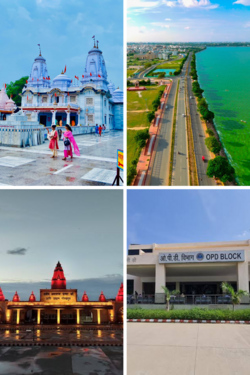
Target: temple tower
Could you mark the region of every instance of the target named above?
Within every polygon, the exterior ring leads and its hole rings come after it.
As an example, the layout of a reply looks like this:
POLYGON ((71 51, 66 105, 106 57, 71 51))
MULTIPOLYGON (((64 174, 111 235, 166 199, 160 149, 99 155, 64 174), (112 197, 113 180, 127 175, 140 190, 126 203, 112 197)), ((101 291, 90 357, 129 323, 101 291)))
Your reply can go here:
POLYGON ((88 55, 86 61, 84 73, 82 78, 81 81, 82 84, 86 84, 86 83, 91 81, 94 83, 104 82, 106 85, 108 84, 107 79, 107 71, 106 69, 104 57, 103 58, 102 52, 99 48, 97 42, 97 46, 95 43, 93 48, 88 52, 88 55))
POLYGON ((51 289, 66 289, 66 279, 64 275, 64 272, 61 265, 59 261, 58 262, 55 268, 53 276, 51 282, 51 289))
POLYGON ((47 68, 46 59, 42 56, 40 51, 39 57, 35 58, 34 62, 32 66, 31 73, 28 80, 27 87, 46 87, 50 88, 50 77, 49 77, 47 68))

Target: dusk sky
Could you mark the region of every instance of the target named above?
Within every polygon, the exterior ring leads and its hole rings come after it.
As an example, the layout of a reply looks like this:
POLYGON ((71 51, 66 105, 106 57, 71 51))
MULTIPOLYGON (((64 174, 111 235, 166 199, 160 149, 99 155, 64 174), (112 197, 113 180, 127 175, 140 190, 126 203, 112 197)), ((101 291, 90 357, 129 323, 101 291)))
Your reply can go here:
POLYGON ((42 54, 46 60, 49 74, 53 80, 67 65, 67 74, 72 78, 83 75, 88 52, 93 46, 92 36, 96 35, 105 60, 108 74, 108 79, 121 88, 123 84, 123 2, 115 0, 94 0, 90 1, 76 0, 15 0, 7 1, 1 0, 0 25, 1 50, 0 71, 0 85, 14 81, 30 74, 33 61, 40 54, 37 44, 41 44, 42 54))
POLYGON ((128 232, 127 239, 128 247, 130 244, 175 243, 221 241, 234 241, 250 239, 250 191, 238 189, 236 190, 205 190, 128 190, 127 204, 128 204, 127 228, 128 232))
POLYGON ((250 41, 250 0, 156 0, 127 0, 128 4, 128 42, 191 42, 246 41, 250 41))
POLYGON ((38 298, 40 288, 50 288, 51 280, 56 263, 60 261, 64 270, 68 288, 79 288, 79 298, 85 289, 92 300, 99 297, 101 290, 109 298, 115 298, 122 280, 123 268, 123 202, 121 190, 36 190, 0 190, 1 205, 0 212, 1 243, 0 256, 0 285, 6 298, 10 299, 17 289, 21 299, 27 299, 33 289, 38 298))

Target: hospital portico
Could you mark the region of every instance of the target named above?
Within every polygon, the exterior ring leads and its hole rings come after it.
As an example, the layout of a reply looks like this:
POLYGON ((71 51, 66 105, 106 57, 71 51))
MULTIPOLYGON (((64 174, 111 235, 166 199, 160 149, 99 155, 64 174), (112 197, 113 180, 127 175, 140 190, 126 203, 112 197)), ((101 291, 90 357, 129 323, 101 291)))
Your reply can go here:
MULTIPOLYGON (((246 241, 214 242, 175 244, 130 245, 128 250, 127 267, 127 281, 128 295, 136 295, 137 301, 132 299, 132 303, 165 303, 165 296, 162 286, 166 286, 171 291, 178 290, 182 297, 176 298, 177 303, 190 304, 198 303, 215 304, 230 303, 223 295, 221 287, 222 282, 227 282, 231 284, 235 290, 243 290, 249 292, 249 287, 250 279, 249 274, 250 252, 250 240, 246 241)), ((249 304, 249 297, 244 297, 241 303, 249 304)), ((128 296, 128 304, 131 300, 128 296)))

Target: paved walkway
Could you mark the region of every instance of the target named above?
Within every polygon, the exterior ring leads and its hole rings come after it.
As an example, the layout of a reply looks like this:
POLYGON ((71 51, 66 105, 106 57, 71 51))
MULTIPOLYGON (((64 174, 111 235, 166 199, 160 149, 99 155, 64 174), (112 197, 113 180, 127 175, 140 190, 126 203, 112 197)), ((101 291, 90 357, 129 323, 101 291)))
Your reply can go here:
POLYGON ((127 352, 128 374, 131 375, 243 375, 249 375, 250 361, 250 326, 243 325, 203 324, 188 324, 134 323, 128 323, 128 347, 127 352))
POLYGON ((28 148, 24 148, 0 147, 0 186, 56 186, 111 185, 116 175, 117 149, 123 149, 123 133, 119 131, 111 131, 101 136, 92 134, 77 136, 75 138, 81 153, 81 157, 75 157, 71 160, 63 161, 63 144, 61 140, 59 143, 59 156, 55 159, 49 158, 52 154, 48 147, 49 141, 41 145, 28 148))
POLYGON ((24 375, 28 374, 39 375, 110 375, 123 375, 123 352, 122 348, 114 347, 97 348, 93 347, 84 348, 72 347, 30 347, 24 348, 12 347, 10 348, 0 348, 0 374, 5 375, 24 375))

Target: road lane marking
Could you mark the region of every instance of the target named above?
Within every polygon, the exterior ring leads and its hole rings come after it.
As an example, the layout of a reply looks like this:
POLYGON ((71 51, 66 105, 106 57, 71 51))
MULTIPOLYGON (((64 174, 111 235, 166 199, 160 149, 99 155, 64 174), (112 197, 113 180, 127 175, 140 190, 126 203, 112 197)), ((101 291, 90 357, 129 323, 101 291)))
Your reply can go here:
POLYGON ((57 174, 61 173, 61 172, 66 170, 72 167, 73 165, 74 164, 67 166, 61 169, 56 172, 52 173, 56 175, 57 174))

